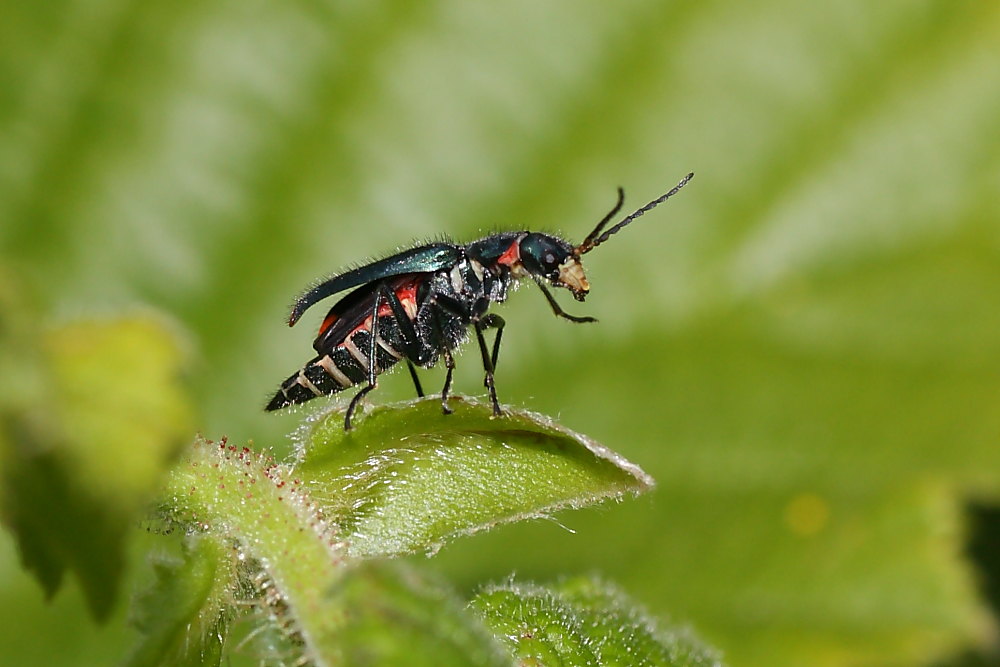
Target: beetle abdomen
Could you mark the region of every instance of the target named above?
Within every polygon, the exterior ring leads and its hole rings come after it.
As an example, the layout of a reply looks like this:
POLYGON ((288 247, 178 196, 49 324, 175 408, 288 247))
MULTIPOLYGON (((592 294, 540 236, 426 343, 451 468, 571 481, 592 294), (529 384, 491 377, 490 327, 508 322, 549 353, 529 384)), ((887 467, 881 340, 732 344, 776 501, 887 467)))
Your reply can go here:
MULTIPOLYGON (((369 319, 328 352, 312 359, 300 370, 285 380, 266 408, 267 412, 277 410, 293 404, 303 403, 319 396, 329 395, 367 381, 371 338, 369 319)), ((380 374, 393 366, 403 355, 398 351, 400 344, 399 328, 392 316, 383 316, 378 319, 378 338, 375 351, 376 375, 380 374)))

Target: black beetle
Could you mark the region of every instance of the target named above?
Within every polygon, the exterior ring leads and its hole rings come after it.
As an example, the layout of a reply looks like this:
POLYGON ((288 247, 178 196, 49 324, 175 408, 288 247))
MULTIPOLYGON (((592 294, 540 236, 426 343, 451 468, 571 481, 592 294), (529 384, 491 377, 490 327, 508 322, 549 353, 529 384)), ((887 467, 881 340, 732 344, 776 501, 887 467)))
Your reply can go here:
POLYGON ((604 226, 619 212, 624 202, 624 191, 619 187, 617 204, 577 247, 553 235, 526 231, 501 232, 464 245, 442 242, 421 245, 333 277, 302 294, 293 306, 288 322, 292 327, 309 307, 332 295, 355 288, 330 309, 313 344, 317 356, 283 383, 266 408, 270 412, 367 382, 350 402, 345 419, 345 429, 351 429, 351 417, 360 400, 377 385, 377 376, 401 360, 405 360, 419 396, 424 396, 414 365, 430 368, 443 356, 448 370, 441 396, 443 412, 450 413, 447 401, 455 365, 453 352, 464 340, 471 325, 478 342, 494 415, 502 415, 493 380, 505 320, 487 311, 492 303, 505 301, 512 282, 528 276, 539 286, 556 316, 575 322, 594 322, 595 318, 570 316, 559 305, 544 283, 568 289, 577 301, 584 301, 590 287, 579 259, 631 222, 677 193, 695 175, 691 173, 665 194, 638 209, 603 233, 604 226), (494 327, 497 331, 490 351, 483 331, 494 327))

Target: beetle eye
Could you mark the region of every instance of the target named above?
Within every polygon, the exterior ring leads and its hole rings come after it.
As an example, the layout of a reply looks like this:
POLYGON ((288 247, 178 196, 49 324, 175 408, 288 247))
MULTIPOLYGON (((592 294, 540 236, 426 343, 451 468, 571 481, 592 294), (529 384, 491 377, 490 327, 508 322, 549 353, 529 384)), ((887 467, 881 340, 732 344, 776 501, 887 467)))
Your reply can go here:
POLYGON ((520 251, 521 259, 526 269, 535 276, 544 277, 550 280, 555 280, 559 273, 559 266, 566 258, 572 249, 568 247, 564 248, 559 245, 560 240, 542 234, 532 233, 525 236, 520 243, 520 251))

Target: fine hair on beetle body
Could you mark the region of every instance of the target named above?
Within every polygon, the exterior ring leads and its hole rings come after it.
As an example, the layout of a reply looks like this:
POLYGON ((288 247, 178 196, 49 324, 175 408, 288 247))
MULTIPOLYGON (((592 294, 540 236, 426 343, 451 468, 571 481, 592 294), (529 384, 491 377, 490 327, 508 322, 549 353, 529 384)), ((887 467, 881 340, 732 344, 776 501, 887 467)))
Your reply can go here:
POLYGON ((362 385, 351 401, 345 415, 345 430, 351 430, 353 415, 361 400, 377 386, 378 375, 404 360, 419 397, 425 395, 415 367, 430 368, 443 359, 447 371, 440 397, 443 413, 451 413, 448 403, 455 365, 455 351, 470 334, 476 338, 494 416, 503 415, 498 399, 494 378, 505 320, 488 310, 493 303, 502 303, 521 279, 530 279, 541 291, 555 316, 577 323, 596 322, 594 317, 572 315, 564 311, 549 288, 566 288, 578 302, 583 302, 591 289, 580 259, 626 226, 677 193, 694 177, 691 172, 668 192, 642 206, 605 230, 624 205, 624 191, 619 187, 616 204, 577 246, 556 235, 525 230, 496 232, 462 245, 441 237, 351 269, 313 285, 295 301, 287 322, 292 327, 309 307, 333 295, 347 292, 328 310, 312 346, 317 355, 283 382, 266 408, 269 412, 362 385), (486 334, 495 329, 492 345, 487 345, 486 334))

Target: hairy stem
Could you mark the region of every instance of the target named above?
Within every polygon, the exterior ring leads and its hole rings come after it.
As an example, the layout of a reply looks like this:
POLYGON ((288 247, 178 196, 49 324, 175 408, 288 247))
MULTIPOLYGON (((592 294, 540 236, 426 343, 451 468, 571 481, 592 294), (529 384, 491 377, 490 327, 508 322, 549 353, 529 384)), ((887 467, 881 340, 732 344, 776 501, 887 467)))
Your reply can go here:
POLYGON ((317 665, 337 664, 335 636, 343 621, 343 611, 329 593, 341 578, 344 569, 341 548, 319 509, 299 488, 298 480, 286 479, 287 470, 267 458, 248 449, 230 446, 223 443, 202 442, 195 445, 186 460, 169 475, 164 495, 171 515, 178 520, 192 524, 226 542, 235 542, 241 557, 256 559, 274 584, 276 599, 286 609, 305 644, 306 657, 317 665))

